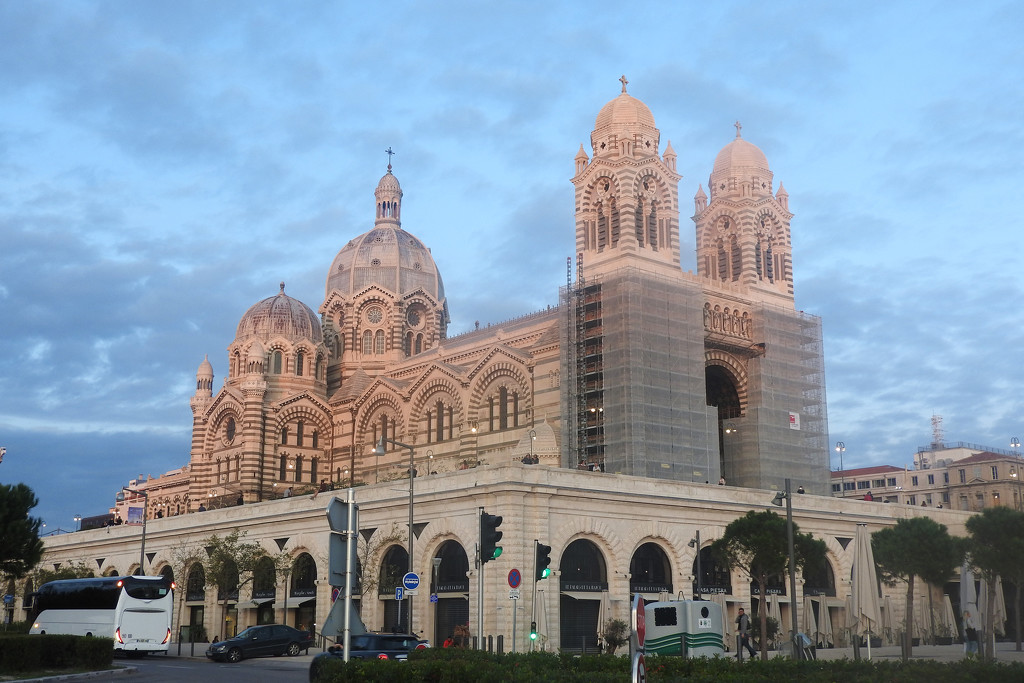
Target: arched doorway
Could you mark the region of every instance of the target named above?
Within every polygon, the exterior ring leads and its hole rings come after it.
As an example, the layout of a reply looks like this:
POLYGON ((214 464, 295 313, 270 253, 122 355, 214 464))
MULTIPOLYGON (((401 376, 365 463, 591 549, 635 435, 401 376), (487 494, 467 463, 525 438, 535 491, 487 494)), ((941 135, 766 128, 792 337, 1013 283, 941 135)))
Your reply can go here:
MULTIPOLYGON (((714 556, 710 546, 706 546, 700 549, 700 590, 703 595, 712 594, 719 594, 728 595, 732 594, 731 577, 728 565, 720 564, 714 556)), ((693 576, 698 577, 696 558, 691 569, 693 576)), ((692 588, 695 595, 697 591, 697 582, 693 581, 692 588)))
POLYGON ((432 568, 437 567, 433 575, 432 592, 437 595, 437 601, 434 606, 434 643, 439 646, 449 637, 455 638, 457 626, 469 626, 469 566, 467 552, 458 542, 450 540, 443 542, 434 555, 432 568))
POLYGON ((273 560, 269 557, 263 557, 257 563, 253 571, 252 604, 256 610, 256 624, 258 625, 274 623, 274 606, 276 595, 277 572, 273 560))
POLYGON ((309 553, 303 552, 295 558, 291 570, 288 610, 294 610, 291 625, 300 630, 309 631, 314 630, 316 606, 316 581, 317 569, 315 561, 309 553))
POLYGON ((185 603, 189 616, 189 632, 186 636, 191 642, 207 640, 207 633, 205 627, 205 572, 201 564, 196 563, 189 569, 185 589, 185 603))
POLYGON ((403 609, 403 601, 395 600, 396 594, 395 589, 399 586, 408 566, 408 552, 402 545, 392 545, 385 554, 381 565, 378 586, 378 599, 384 602, 384 620, 381 631, 397 633, 408 633, 407 610, 403 609))
POLYGON ((717 408, 718 418, 719 456, 722 475, 728 483, 737 479, 738 471, 735 460, 740 450, 737 436, 729 421, 741 418, 741 406, 737 384, 732 374, 724 366, 714 364, 706 366, 705 372, 706 388, 706 405, 717 408))
POLYGON ((668 557, 662 547, 655 543, 649 542, 640 546, 633 554, 630 564, 630 593, 648 594, 673 593, 673 585, 671 579, 671 569, 668 557))
POLYGON ((607 602, 607 573, 605 559, 596 544, 586 539, 577 539, 566 548, 559 561, 560 577, 560 649, 567 652, 596 651, 598 644, 598 632, 601 627, 602 613, 602 603, 607 602))
POLYGON ((215 582, 220 583, 217 587, 217 600, 222 609, 222 618, 221 627, 214 636, 218 638, 230 638, 237 634, 238 630, 237 626, 238 612, 237 607, 239 592, 239 574, 237 563, 231 558, 225 558, 221 572, 213 574, 215 582))

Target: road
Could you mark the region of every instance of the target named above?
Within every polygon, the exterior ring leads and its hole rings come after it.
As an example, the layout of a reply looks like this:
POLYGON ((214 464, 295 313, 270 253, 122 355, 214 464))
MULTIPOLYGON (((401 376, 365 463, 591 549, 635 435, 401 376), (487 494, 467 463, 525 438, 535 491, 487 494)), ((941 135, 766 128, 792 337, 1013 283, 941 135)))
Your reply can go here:
POLYGON ((141 659, 115 659, 115 664, 135 668, 131 674, 123 671, 90 677, 89 681, 125 683, 195 683, 205 681, 215 681, 219 683, 277 683, 286 682, 295 683, 308 681, 309 665, 315 651, 296 657, 264 657, 244 660, 236 664, 213 662, 202 657, 152 656, 141 659))

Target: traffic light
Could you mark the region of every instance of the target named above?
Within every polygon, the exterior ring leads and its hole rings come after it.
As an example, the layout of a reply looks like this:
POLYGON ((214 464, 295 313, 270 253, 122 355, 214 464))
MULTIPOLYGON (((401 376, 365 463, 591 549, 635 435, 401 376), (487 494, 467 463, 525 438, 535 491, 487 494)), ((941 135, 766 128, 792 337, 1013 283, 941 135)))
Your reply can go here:
POLYGON ((536 640, 538 636, 537 627, 536 621, 531 622, 530 639, 532 640, 536 640))
POLYGON ((551 560, 550 555, 551 547, 537 542, 536 548, 535 569, 535 580, 539 581, 546 578, 550 575, 551 571, 549 567, 551 560))
POLYGON ((483 512, 480 518, 481 561, 485 563, 500 556, 502 552, 502 548, 496 544, 501 540, 503 534, 498 529, 502 522, 502 517, 488 514, 483 512))

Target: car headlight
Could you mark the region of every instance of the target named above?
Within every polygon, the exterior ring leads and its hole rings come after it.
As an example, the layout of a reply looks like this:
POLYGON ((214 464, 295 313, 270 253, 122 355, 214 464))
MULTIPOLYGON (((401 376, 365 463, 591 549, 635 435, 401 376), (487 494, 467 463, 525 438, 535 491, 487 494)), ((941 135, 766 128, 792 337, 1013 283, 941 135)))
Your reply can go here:
POLYGON ((213 652, 222 652, 226 650, 227 649, 226 645, 219 644, 212 646, 212 648, 211 648, 213 652))

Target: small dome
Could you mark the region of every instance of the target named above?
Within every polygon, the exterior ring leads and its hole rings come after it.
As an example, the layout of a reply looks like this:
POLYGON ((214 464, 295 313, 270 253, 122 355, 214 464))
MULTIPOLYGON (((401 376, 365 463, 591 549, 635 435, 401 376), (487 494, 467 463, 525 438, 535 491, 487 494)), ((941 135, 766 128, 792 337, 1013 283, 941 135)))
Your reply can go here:
POLYGON ((727 173, 734 168, 755 169, 770 173, 770 169, 765 155, 757 146, 741 138, 741 126, 737 121, 735 125, 737 129, 736 137, 721 150, 717 156, 713 168, 712 174, 727 173))
POLYGON ((622 76, 622 93, 602 107, 595 121, 595 127, 591 134, 591 143, 595 157, 638 156, 657 155, 660 139, 660 133, 657 129, 653 115, 646 105, 626 92, 627 80, 622 76))
POLYGON ((214 375, 214 372, 211 364, 206 356, 199 366, 197 372, 197 378, 207 378, 212 379, 214 375))
POLYGON ((445 299, 444 289, 440 274, 429 250, 420 240, 400 227, 402 189, 389 164, 387 173, 381 178, 375 191, 376 215, 374 228, 350 241, 335 257, 327 277, 325 297, 329 297, 334 290, 348 297, 357 294, 369 286, 377 285, 401 297, 421 289, 440 303, 445 299))
POLYGON ((321 343, 323 338, 319 318, 311 309, 299 300, 287 296, 284 292, 285 284, 281 283, 279 293, 275 296, 262 300, 250 308, 241 318, 236 333, 236 341, 252 338, 264 342, 276 337, 284 337, 291 341, 308 340, 316 344, 321 343))
POLYGON ((248 351, 248 360, 253 361, 258 361, 262 362, 264 360, 266 352, 263 346, 258 339, 253 341, 248 351))
POLYGON ((606 126, 615 125, 621 125, 640 124, 655 129, 655 122, 652 112, 643 102, 624 92, 606 104, 600 111, 595 122, 595 129, 600 129, 606 126))

